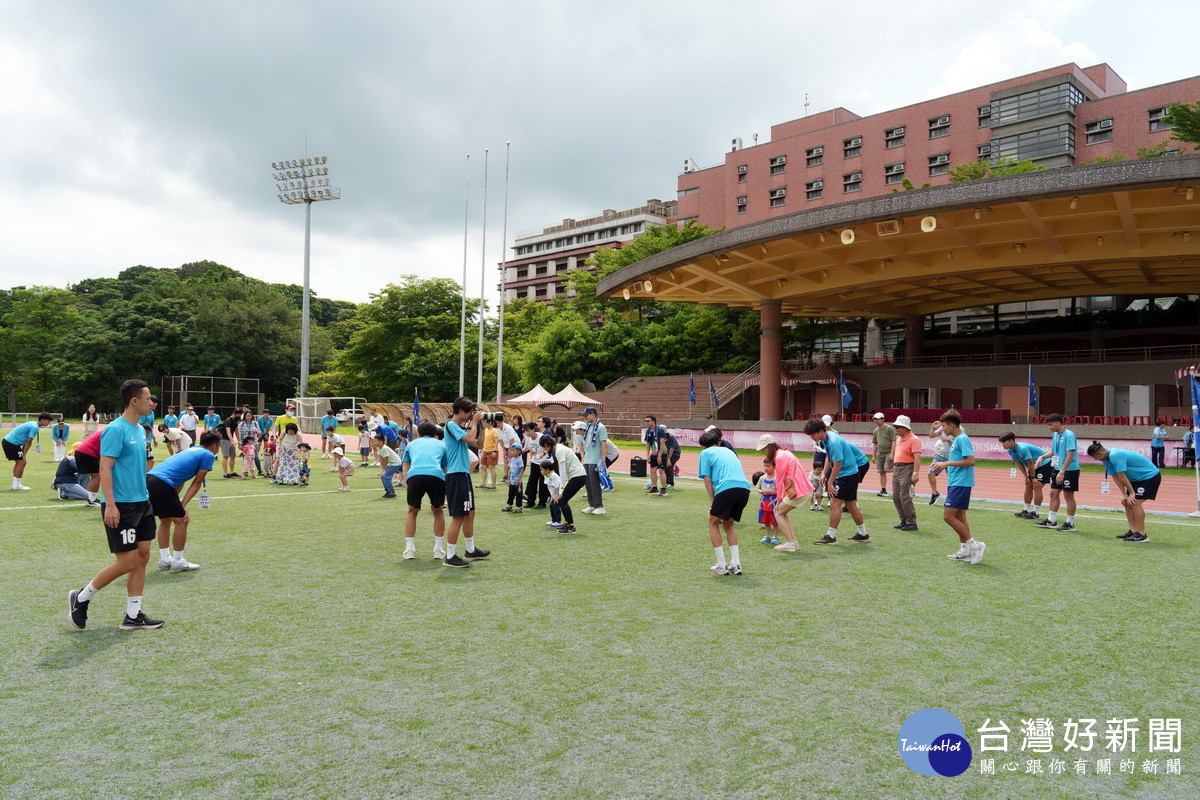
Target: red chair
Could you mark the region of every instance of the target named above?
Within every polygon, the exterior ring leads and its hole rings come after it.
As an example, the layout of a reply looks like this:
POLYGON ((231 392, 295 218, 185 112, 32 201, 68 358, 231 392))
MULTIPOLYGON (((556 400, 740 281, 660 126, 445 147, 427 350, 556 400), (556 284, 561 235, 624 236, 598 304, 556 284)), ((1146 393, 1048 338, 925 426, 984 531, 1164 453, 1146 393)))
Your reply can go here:
POLYGON ((1091 418, 1088 416, 1076 415, 1074 418, 1074 424, 1081 425, 1086 425, 1091 424, 1091 418))
POLYGON ((1104 416, 1099 418, 1100 422, 1096 424, 1109 425, 1113 425, 1113 416, 1104 416))
POLYGON ((851 422, 863 422, 864 420, 862 414, 853 414, 851 418, 851 422))
POLYGON ((1149 426, 1151 423, 1151 418, 1148 416, 1135 416, 1131 418, 1131 425, 1136 426, 1149 426))
POLYGON ((1112 424, 1116 425, 1127 426, 1131 423, 1128 417, 1120 415, 1116 415, 1111 419, 1113 420, 1112 424))

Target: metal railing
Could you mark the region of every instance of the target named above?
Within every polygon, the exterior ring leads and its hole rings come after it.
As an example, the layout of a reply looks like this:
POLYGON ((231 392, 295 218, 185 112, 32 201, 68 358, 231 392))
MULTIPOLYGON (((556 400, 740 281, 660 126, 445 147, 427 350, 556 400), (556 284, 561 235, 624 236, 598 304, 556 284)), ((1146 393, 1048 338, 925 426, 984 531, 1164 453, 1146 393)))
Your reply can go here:
POLYGON ((711 412, 710 417, 715 418, 719 409, 730 400, 739 395, 745 390, 744 382, 760 375, 761 371, 761 361, 757 361, 751 366, 720 387, 716 388, 716 404, 714 407, 710 392, 710 402, 711 412))
POLYGON ((893 365, 913 367, 984 366, 1039 364, 1077 364, 1082 363, 1181 360, 1185 361, 1200 360, 1200 344, 1119 348, 1109 348, 1051 351, 1030 351, 1006 353, 987 353, 922 356, 910 359, 896 359, 893 365))

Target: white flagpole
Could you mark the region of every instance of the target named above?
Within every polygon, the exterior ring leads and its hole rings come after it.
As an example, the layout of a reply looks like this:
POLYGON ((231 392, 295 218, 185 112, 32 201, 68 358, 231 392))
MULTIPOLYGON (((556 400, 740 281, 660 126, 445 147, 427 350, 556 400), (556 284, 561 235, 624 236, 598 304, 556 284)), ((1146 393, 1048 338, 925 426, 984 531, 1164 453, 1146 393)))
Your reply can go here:
POLYGON ((1194 388, 1192 382, 1195 378, 1196 368, 1192 367, 1189 371, 1189 393, 1193 394, 1192 416, 1193 448, 1193 456, 1197 496, 1197 510, 1188 516, 1200 517, 1200 460, 1196 459, 1196 455, 1197 437, 1197 433, 1200 429, 1197 424, 1197 417, 1200 416, 1200 410, 1194 403, 1194 388))
POLYGON ((502 380, 503 358, 504 328, 504 314, 506 287, 507 223, 509 176, 509 161, 511 142, 506 143, 504 206, 502 232, 502 257, 499 309, 498 348, 496 394, 496 403, 500 403, 502 399, 502 380))
POLYGON ((488 165, 489 150, 485 147, 485 156, 483 190, 483 212, 481 250, 481 283, 480 292, 478 357, 476 402, 482 402, 485 319, 484 314, 484 302, 486 282, 486 241, 487 207, 488 165))
POLYGON ((463 261, 462 298, 460 325, 460 353, 458 395, 463 397, 465 389, 465 332, 467 281, 469 206, 469 164, 470 154, 467 154, 466 185, 464 207, 464 238, 463 261))

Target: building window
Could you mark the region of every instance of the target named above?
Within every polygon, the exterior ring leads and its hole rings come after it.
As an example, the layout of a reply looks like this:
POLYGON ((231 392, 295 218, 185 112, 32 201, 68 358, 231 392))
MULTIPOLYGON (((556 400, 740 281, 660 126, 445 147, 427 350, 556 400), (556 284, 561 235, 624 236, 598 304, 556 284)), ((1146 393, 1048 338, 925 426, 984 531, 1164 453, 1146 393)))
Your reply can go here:
POLYGON ((901 183, 904 178, 905 167, 904 163, 897 163, 885 166, 885 184, 889 185, 901 183))
POLYGON ((737 213, 742 214, 746 213, 747 209, 747 196, 738 196, 736 199, 737 213))
POLYGON ((821 165, 823 162, 823 146, 818 146, 813 148, 806 150, 806 166, 811 167, 821 165))
POLYGON ((1172 130, 1174 126, 1164 121, 1167 109, 1166 106, 1150 109, 1148 113, 1149 121, 1149 130, 1152 132, 1166 130, 1172 130))
POLYGON ((982 127, 990 125, 991 121, 992 109, 992 105, 984 105, 978 107, 977 111, 978 115, 978 126, 982 127))
POLYGON ((769 195, 771 207, 777 207, 785 205, 786 201, 786 188, 776 188, 778 189, 771 190, 769 195))
POLYGON ((542 298, 547 296, 547 288, 545 285, 536 287, 536 297, 542 298))
POLYGON ((1113 139, 1112 118, 1109 118, 1085 124, 1085 138, 1088 145, 1110 141, 1113 139))
POLYGON ((950 118, 947 114, 940 117, 929 119, 929 139, 938 138, 950 135, 950 118))
POLYGON ((843 176, 843 189, 844 193, 856 192, 861 190, 861 186, 862 172, 853 172, 843 176))
POLYGON ((821 198, 823 193, 823 180, 819 179, 806 183, 806 200, 812 200, 821 198))
POLYGON ((684 196, 696 194, 699 192, 699 187, 693 187, 686 189, 678 191, 679 196, 684 196))
POLYGON ((540 265, 542 266, 537 266, 535 272, 535 276, 543 276, 547 274, 547 265, 540 265))
POLYGON ((527 278, 528 274, 528 269, 520 269, 516 271, 516 279, 523 279, 527 278))
POLYGON ((986 144, 978 145, 978 155, 980 159, 990 158, 992 148, 990 143, 986 144))
POLYGON ((932 176, 940 175, 949 172, 949 153, 942 153, 928 157, 929 175, 932 176))
POLYGON ((902 125, 891 129, 885 130, 885 146, 889 149, 905 145, 905 129, 902 125))
POLYGON ((994 160, 1013 158, 1018 160, 1031 159, 1037 160, 1063 154, 1075 157, 1075 126, 1068 123, 1060 125, 1010 136, 992 139, 990 157, 994 160))
POLYGON ((770 159, 770 175, 776 175, 786 172, 786 156, 782 155, 770 159))
POLYGON ((1073 111, 1075 106, 1084 102, 1084 96, 1078 88, 1068 82, 1058 85, 1001 99, 991 104, 992 116, 991 123, 993 127, 1064 111, 1073 111))
POLYGON ((746 182, 747 178, 747 165, 739 165, 737 168, 737 172, 738 176, 737 181, 740 182, 746 182))
POLYGON ((861 156, 862 137, 853 137, 843 141, 844 158, 849 158, 861 156))

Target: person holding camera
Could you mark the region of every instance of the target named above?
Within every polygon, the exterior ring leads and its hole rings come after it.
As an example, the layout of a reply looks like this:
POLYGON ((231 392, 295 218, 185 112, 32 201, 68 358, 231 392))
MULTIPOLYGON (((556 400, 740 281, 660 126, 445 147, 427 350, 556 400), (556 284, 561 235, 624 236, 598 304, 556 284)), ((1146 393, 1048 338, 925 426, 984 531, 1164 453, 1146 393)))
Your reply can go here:
POLYGON ((470 567, 470 561, 488 557, 491 552, 476 547, 474 543, 475 506, 470 475, 471 464, 468 446, 477 446, 483 414, 475 410, 475 403, 466 397, 457 397, 452 406, 452 417, 444 427, 444 440, 446 456, 446 504, 449 510, 451 520, 447 535, 446 557, 443 566, 459 568, 470 567), (456 553, 460 530, 464 533, 466 559, 456 553))

